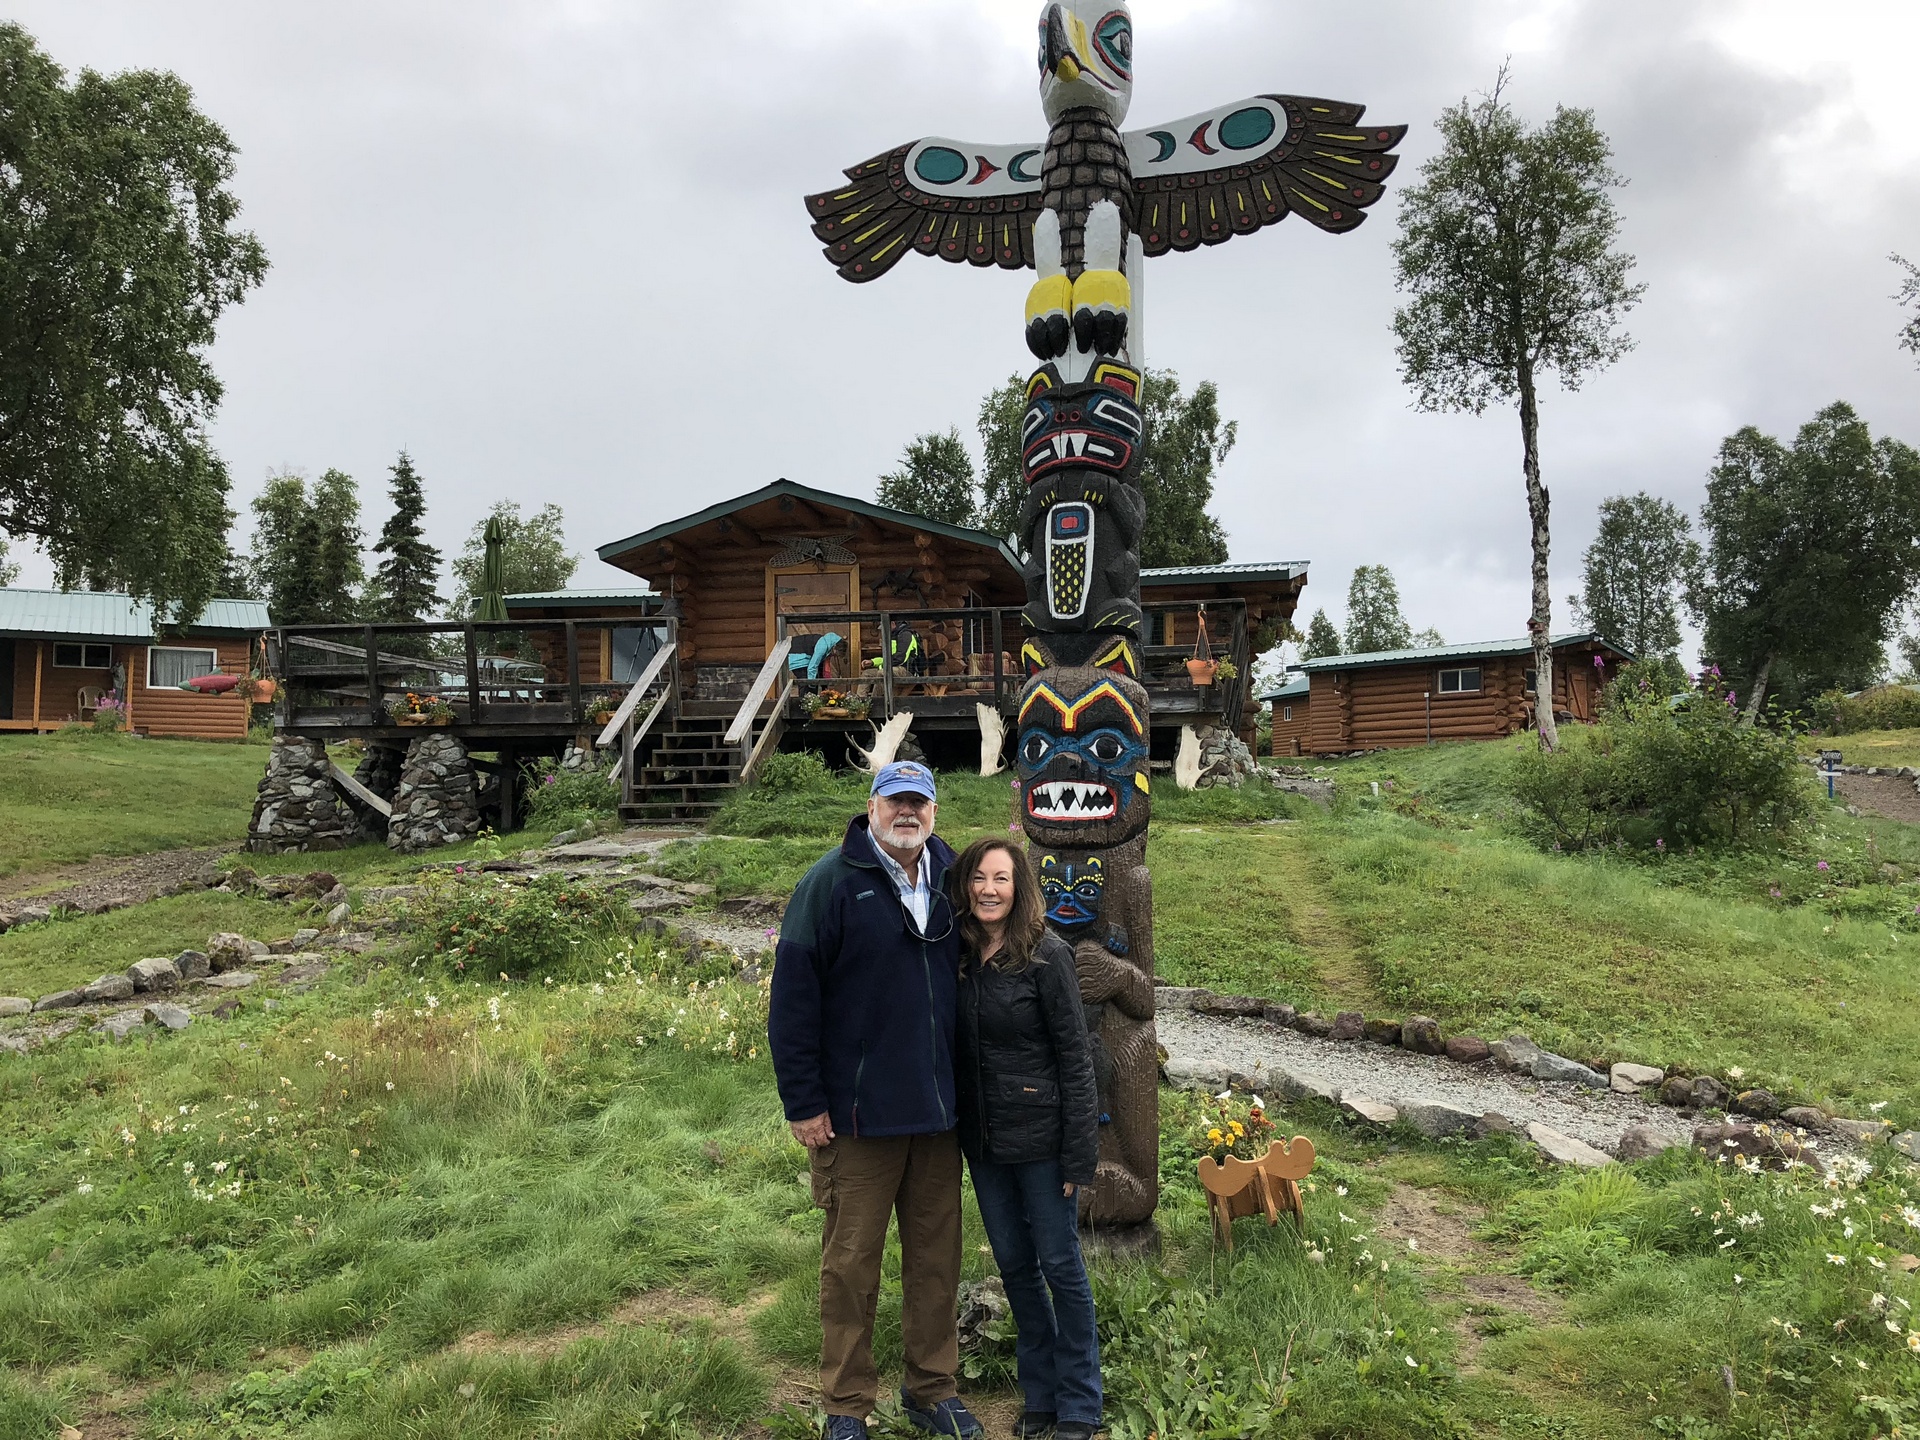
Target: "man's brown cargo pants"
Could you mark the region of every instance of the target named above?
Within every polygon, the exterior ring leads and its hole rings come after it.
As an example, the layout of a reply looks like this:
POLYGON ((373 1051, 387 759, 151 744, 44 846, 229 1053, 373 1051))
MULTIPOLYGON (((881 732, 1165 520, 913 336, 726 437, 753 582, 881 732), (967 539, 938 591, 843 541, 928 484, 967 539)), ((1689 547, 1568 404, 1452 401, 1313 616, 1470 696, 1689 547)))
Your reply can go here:
POLYGON ((913 1403, 926 1407, 955 1396, 958 1355, 956 1296, 961 1264, 961 1159, 955 1132, 893 1137, 840 1137, 810 1153, 812 1196, 825 1213, 820 1291, 822 1333, 821 1396, 828 1414, 867 1417, 877 1401, 878 1377, 872 1354, 872 1338, 889 1216, 897 1212, 902 1254, 904 1389, 913 1403))

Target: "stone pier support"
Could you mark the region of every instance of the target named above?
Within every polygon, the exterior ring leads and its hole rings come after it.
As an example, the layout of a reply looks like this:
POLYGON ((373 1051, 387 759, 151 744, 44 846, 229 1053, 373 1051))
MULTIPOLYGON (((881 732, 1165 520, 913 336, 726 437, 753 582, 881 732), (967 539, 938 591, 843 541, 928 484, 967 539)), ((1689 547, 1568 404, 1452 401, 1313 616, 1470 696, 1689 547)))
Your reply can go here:
POLYGON ((481 828, 474 771, 465 747, 451 735, 435 731, 410 742, 406 752, 387 833, 387 846, 407 854, 473 838, 481 828))
POLYGON ((277 735, 271 745, 266 772, 260 783, 248 833, 247 848, 258 854, 338 849, 362 839, 357 819, 332 785, 329 759, 321 741, 277 735))

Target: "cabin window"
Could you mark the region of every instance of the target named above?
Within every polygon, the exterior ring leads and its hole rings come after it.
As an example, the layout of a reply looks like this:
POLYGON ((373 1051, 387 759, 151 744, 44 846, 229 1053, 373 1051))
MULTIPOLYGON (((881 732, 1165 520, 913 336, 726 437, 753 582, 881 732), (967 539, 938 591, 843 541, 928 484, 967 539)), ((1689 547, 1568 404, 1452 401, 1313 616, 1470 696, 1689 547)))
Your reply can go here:
POLYGON ((1283 707, 1283 721, 1291 721, 1293 717, 1293 708, 1290 704, 1283 707))
POLYGON ((105 644, 57 643, 53 646, 53 666, 58 668, 107 670, 113 668, 112 646, 105 644))
POLYGON ((1482 669, 1476 666, 1439 670, 1437 690, 1441 695, 1476 693, 1482 689, 1482 669))
POLYGON ((1524 671, 1524 693, 1533 694, 1537 691, 1537 670, 1529 668, 1524 671))
POLYGON ((217 652, 211 649, 171 647, 150 647, 148 651, 148 672, 147 683, 149 688, 177 688, 189 680, 216 672, 218 668, 217 652))
POLYGON ((631 684, 637 680, 660 648, 660 633, 654 626, 623 626, 612 629, 610 645, 611 681, 617 684, 631 684))

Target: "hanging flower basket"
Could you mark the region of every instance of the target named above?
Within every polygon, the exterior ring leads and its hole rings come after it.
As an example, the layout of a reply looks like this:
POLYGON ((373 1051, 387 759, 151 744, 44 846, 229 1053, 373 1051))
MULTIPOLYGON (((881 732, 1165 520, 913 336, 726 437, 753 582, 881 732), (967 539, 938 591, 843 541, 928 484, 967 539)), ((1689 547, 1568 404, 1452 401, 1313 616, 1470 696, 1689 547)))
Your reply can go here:
POLYGON ((277 681, 270 677, 256 675, 247 677, 235 688, 242 698, 253 704, 267 704, 272 702, 277 693, 277 681))
POLYGON ((1193 656, 1185 661, 1191 682, 1198 688, 1210 686, 1214 681, 1219 665, 1212 657, 1204 604, 1198 609, 1196 634, 1193 656))
POLYGON ((1190 658, 1184 662, 1191 681, 1197 687, 1207 687, 1213 683, 1219 663, 1211 659, 1200 659, 1190 658))

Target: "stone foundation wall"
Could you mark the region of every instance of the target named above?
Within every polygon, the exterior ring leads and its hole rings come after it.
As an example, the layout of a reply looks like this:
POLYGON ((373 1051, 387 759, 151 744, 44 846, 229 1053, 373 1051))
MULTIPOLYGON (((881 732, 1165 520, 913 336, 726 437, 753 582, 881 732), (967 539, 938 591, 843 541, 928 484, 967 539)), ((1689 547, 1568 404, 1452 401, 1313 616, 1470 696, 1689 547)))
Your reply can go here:
POLYGON ((1237 788, 1257 773, 1257 763, 1251 751, 1232 730, 1222 726, 1206 726, 1198 729, 1197 734, 1201 749, 1201 772, 1195 788, 1222 786, 1237 788))
POLYGON ((277 853, 342 848, 361 839, 360 821, 334 790, 326 750, 320 742, 294 737, 277 737, 272 741, 266 772, 261 781, 249 827, 247 849, 256 853, 277 853))
POLYGON ((694 666, 695 681, 693 698, 708 701, 739 701, 745 698, 759 672, 759 666, 710 664, 694 666))
POLYGON ((473 837, 480 827, 474 771, 464 747, 452 735, 429 734, 410 742, 393 804, 393 812, 387 833, 387 846, 411 854, 473 837))

